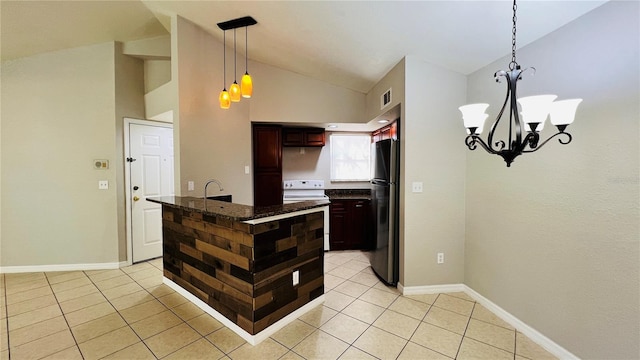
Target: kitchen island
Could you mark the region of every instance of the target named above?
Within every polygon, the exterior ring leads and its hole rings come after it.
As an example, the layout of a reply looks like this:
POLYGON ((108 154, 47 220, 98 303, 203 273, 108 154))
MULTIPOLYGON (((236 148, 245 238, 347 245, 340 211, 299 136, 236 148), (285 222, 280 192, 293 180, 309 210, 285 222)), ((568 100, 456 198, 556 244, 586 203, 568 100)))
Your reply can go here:
POLYGON ((329 204, 329 200, 311 201, 265 207, 257 207, 192 197, 169 196, 146 199, 162 205, 163 243, 163 264, 164 282, 220 321, 225 325, 252 344, 257 344, 300 315, 324 301, 323 253, 323 232, 324 224, 323 211, 329 204))

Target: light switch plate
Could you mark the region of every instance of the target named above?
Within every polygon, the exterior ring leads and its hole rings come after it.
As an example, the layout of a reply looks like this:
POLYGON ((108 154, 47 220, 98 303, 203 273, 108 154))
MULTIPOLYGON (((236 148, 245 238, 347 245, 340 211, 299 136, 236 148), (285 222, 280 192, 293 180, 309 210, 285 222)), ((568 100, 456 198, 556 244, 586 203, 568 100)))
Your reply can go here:
POLYGON ((246 174, 250 174, 250 167, 248 166, 244 166, 244 173, 246 174))
POLYGON ((423 183, 421 182, 413 182, 412 185, 412 192, 415 193, 422 193, 423 191, 423 183))
POLYGON ((100 180, 98 184, 98 189, 103 190, 107 190, 109 187, 108 180, 100 180))
POLYGON ((194 191, 194 181, 188 181, 188 191, 194 191))

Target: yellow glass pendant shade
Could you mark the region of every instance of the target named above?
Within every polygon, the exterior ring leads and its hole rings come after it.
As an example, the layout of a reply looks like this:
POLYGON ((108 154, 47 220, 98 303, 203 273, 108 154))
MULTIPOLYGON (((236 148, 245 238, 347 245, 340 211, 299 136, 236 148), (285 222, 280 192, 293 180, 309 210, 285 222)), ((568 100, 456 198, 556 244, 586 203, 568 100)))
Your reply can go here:
POLYGON ((242 97, 247 98, 251 98, 252 94, 252 80, 251 76, 247 73, 245 73, 242 78, 241 81, 241 89, 242 97))
POLYGON ((223 109, 229 109, 231 104, 231 101, 230 96, 226 89, 226 87, 220 94, 219 98, 220 106, 223 109))
POLYGON ((241 98, 241 90, 239 85, 234 81, 229 90, 230 100, 233 102, 239 102, 241 98))

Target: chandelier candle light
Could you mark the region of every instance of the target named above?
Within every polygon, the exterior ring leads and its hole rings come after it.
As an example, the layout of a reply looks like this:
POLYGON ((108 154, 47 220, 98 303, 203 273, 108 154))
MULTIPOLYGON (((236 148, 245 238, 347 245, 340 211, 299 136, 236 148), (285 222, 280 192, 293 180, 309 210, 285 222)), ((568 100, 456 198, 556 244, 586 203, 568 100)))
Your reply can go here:
POLYGON ((470 150, 475 150, 478 144, 484 148, 488 153, 501 156, 509 167, 515 158, 521 154, 535 152, 553 138, 558 136, 558 141, 562 144, 569 144, 573 137, 565 131, 568 125, 573 122, 578 105, 583 99, 571 99, 559 101, 553 101, 558 97, 554 95, 542 95, 526 97, 517 99, 516 94, 517 81, 522 79, 522 73, 528 69, 522 69, 516 61, 516 14, 517 6, 515 0, 513 1, 512 59, 509 65, 509 71, 500 70, 494 74, 495 81, 500 82, 504 77, 507 81, 507 95, 500 111, 487 136, 487 142, 483 141, 480 135, 483 131, 484 123, 488 116, 485 112, 489 105, 485 103, 473 104, 458 107, 463 116, 463 121, 468 133, 465 142, 470 150), (509 127, 508 144, 503 140, 493 141, 494 133, 506 108, 509 103, 509 127), (540 134, 548 115, 552 124, 556 126, 559 131, 539 144, 540 134), (521 114, 518 113, 518 102, 521 108, 521 114), (523 140, 523 129, 527 132, 523 140))
POLYGON ((236 80, 236 57, 237 53, 236 48, 236 29, 239 27, 245 27, 245 69, 247 68, 248 62, 248 51, 247 30, 249 26, 257 24, 256 20, 249 16, 244 17, 222 22, 217 24, 218 27, 223 30, 223 83, 224 81, 223 90, 220 95, 220 107, 223 109, 228 109, 232 102, 239 102, 241 97, 250 98, 252 94, 252 80, 247 69, 244 75, 241 80, 241 87, 236 80), (226 30, 230 30, 234 29, 234 81, 230 88, 228 93, 226 90, 226 30))

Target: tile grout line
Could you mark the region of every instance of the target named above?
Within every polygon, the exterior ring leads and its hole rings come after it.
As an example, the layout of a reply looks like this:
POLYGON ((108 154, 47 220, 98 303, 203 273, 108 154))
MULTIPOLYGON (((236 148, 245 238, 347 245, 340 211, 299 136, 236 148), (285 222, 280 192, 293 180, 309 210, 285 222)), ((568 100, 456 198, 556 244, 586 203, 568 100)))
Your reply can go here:
MULTIPOLYGON (((387 310, 391 311, 390 306, 402 296, 397 296, 389 305, 383 308, 384 310, 373 320, 371 324, 366 324, 368 325, 366 329, 354 340, 352 344, 349 344, 349 345, 346 350, 339 355, 341 356, 345 354, 348 349, 352 347, 356 349, 374 357, 374 358, 378 358, 375 355, 371 354, 364 350, 354 345, 361 336, 368 330, 372 327, 376 327, 375 328, 385 332, 390 333, 389 332, 383 329, 378 328, 373 325, 382 315, 387 310)), ((382 307, 360 298, 362 296, 370 290, 372 289, 376 289, 381 291, 385 291, 375 288, 375 287, 378 283, 377 281, 375 284, 368 286, 370 288, 369 289, 365 291, 357 297, 355 297, 354 301, 353 301, 343 309, 338 312, 338 314, 342 314, 356 320, 367 323, 359 319, 353 317, 345 313, 343 313, 343 310, 347 308, 347 307, 355 302, 355 300, 359 300, 367 303, 373 305, 378 306, 382 308, 382 307)), ((368 274, 368 272, 363 272, 366 270, 370 268, 370 264, 369 266, 361 270, 357 273, 352 276, 344 281, 350 281, 350 279, 357 275, 361 273, 368 274)), ((336 289, 339 285, 329 291, 337 291, 337 292, 345 295, 350 296, 349 294, 345 294, 336 289)), ((400 353, 403 351, 405 346, 406 348, 406 343, 401 350, 400 353)), ((329 335, 333 336, 334 335, 326 333, 329 335)), ((361 284, 362 285, 366 286, 368 285, 361 284)), ((397 336, 398 335, 392 334, 393 335, 397 336)))
MULTIPOLYGON (((135 331, 131 326, 128 321, 124 318, 120 312, 113 304, 109 298, 108 299, 99 287, 98 287, 96 283, 89 275, 84 272, 87 277, 91 283, 95 286, 98 291, 105 299, 123 321, 126 325, 145 346, 156 359, 158 359, 156 355, 151 351, 143 340, 135 331)), ((103 358, 109 356, 136 344, 132 344, 122 349, 117 350, 102 357, 103 358)), ((97 337, 91 339, 86 341, 90 341, 101 336, 111 333, 120 329, 124 327, 123 327, 110 331, 97 337)), ((138 285, 139 285, 129 274, 125 272, 120 268, 118 268, 121 272, 129 277, 133 281, 138 285)), ((144 287, 141 288, 146 291, 152 296, 144 287)), ((123 297, 131 294, 127 294, 120 297, 123 297)), ((82 356, 85 358, 81 351, 80 351, 82 356)), ((105 281, 110 279, 104 279, 105 281)), ((109 316, 108 314, 104 316, 109 316)), ((78 348, 80 349, 78 343, 78 348)))
MULTIPOLYGON (((338 312, 325 322, 318 327, 316 327, 313 325, 309 324, 303 320, 300 320, 307 324, 314 327, 316 330, 328 335, 340 341, 344 342, 343 340, 319 328, 324 325, 330 321, 334 318, 339 314, 343 314, 343 315, 364 323, 367 323, 359 319, 353 317, 347 314, 343 313, 343 310, 347 308, 350 305, 356 300, 370 289, 374 288, 375 284, 373 285, 368 285, 357 283, 369 288, 359 296, 354 298, 354 301, 350 302, 346 307, 339 311, 338 311, 327 306, 330 309, 338 312)), ((353 347, 365 353, 374 357, 373 355, 355 346, 354 347, 354 343, 373 325, 371 324, 367 324, 367 328, 351 343, 347 343, 348 347, 338 356, 338 358, 346 353, 349 349, 349 348, 353 347)), ((343 295, 347 296, 352 297, 351 295, 343 293, 335 289, 339 286, 345 282, 350 280, 353 277, 359 274, 364 272, 368 267, 359 271, 350 278, 346 279, 342 282, 333 288, 329 290, 329 292, 334 291, 343 295)), ((306 338, 310 336, 313 332, 312 333, 303 338, 300 342, 297 343, 294 347, 303 342, 306 338)), ((291 347, 290 351, 293 351, 297 355, 305 359, 304 357, 296 352, 291 347)), ((323 276, 329 274, 327 273, 323 273, 323 276)), ((344 264, 337 266, 343 266, 344 264)), ((321 306, 325 306, 323 303, 321 306)), ((379 318, 380 314, 376 319, 379 318)), ((341 278, 338 275, 337 277, 341 278)), ((337 275, 333 275, 331 276, 335 276, 337 275)), ((360 300, 363 301, 365 300, 360 300)))
MULTIPOLYGON (((46 272, 42 272, 52 293, 56 302, 56 304, 60 310, 61 315, 63 318, 67 326, 67 329, 71 335, 75 344, 75 346, 78 350, 78 351, 84 359, 84 357, 81 352, 77 341, 75 336, 71 330, 71 327, 62 309, 55 292, 54 291, 49 280, 49 278, 46 274, 46 272)), ((63 349, 55 353, 46 356, 50 356, 62 351, 64 351, 70 348, 72 347, 69 347, 69 348, 63 349)), ((36 339, 32 341, 36 341, 40 339, 36 339)))
POLYGON ((516 360, 517 348, 517 329, 514 328, 514 350, 513 354, 514 356, 514 360, 516 360))
POLYGON ((9 334, 8 310, 6 282, 7 280, 5 274, 2 274, 3 278, 3 293, 5 309, 4 308, 5 314, 5 320, 4 318, 6 328, 7 344, 7 351, 8 359, 12 358, 11 357, 11 350, 9 334))
MULTIPOLYGON (((167 357, 172 354, 179 351, 184 348, 200 340, 201 339, 203 339, 208 342, 226 356, 228 357, 228 354, 217 346, 209 339, 206 337, 224 328, 226 327, 224 326, 216 330, 205 336, 206 335, 199 334, 201 333, 185 320, 176 313, 173 309, 168 307, 163 303, 161 302, 164 306, 176 316, 185 324, 188 326, 197 333, 200 337, 200 339, 198 339, 178 349, 177 349, 169 354, 165 355, 165 357, 167 357)), ((163 274, 163 269, 159 268, 152 264, 149 264, 160 271, 160 275, 162 278, 163 274)), ((154 297, 159 302, 159 298, 149 292, 150 295, 154 297)), ((152 261, 160 258, 162 257, 160 257, 147 261, 152 261)), ((142 287, 136 280, 132 278, 136 283, 142 287)), ((159 333, 159 334, 172 328, 174 327, 170 328, 165 330, 159 333)), ((143 339, 142 341, 148 349, 148 347, 144 341, 143 339)), ((233 349, 230 353, 236 350, 240 347, 233 349)), ((151 350, 151 349, 149 349, 154 356, 156 355, 151 350)), ((142 288, 148 292, 148 290, 144 287, 142 288)), ((203 314, 207 314, 208 315, 207 313, 203 311, 203 314)), ((158 286, 162 286, 162 284, 158 286)), ((178 326, 180 325, 175 325, 178 326)))
MULTIPOLYGON (((437 300, 440 296, 439 292, 432 304, 430 304, 429 308, 419 321, 420 321, 418 325, 414 330, 408 340, 406 344, 405 344, 396 358, 397 359, 402 353, 413 337, 422 323, 424 322, 424 320, 429 312, 430 312, 434 305, 433 305, 437 300)), ((430 350, 435 351, 435 350, 425 347, 426 348, 430 350)), ((401 295, 399 298, 404 296, 401 295)))
POLYGON ((463 342, 464 342, 466 335, 467 330, 471 321, 473 314, 474 311, 477 304, 474 300, 473 305, 470 315, 469 313, 469 318, 465 327, 465 329, 462 335, 462 337, 455 356, 454 359, 457 359, 458 356, 463 342))
MULTIPOLYGON (((190 327, 193 331, 201 337, 179 348, 164 356, 167 357, 181 350, 202 339, 208 342, 217 349, 221 351, 226 357, 228 354, 217 346, 210 340, 205 336, 201 334, 192 326, 185 320, 181 317, 172 309, 178 306, 171 308, 160 301, 158 297, 151 293, 145 288, 141 285, 134 278, 129 275, 132 273, 128 273, 121 270, 124 273, 130 278, 157 301, 161 303, 164 307, 178 318, 183 324, 178 324, 162 331, 159 333, 152 336, 157 335, 181 325, 185 324, 190 327)), ((123 319, 125 322, 147 348, 156 359, 159 359, 153 351, 149 347, 146 343, 135 331, 127 321, 123 319)), ((147 263, 154 268, 160 271, 160 276, 164 275, 162 274, 163 270, 151 264, 148 259, 147 263)), ((211 333, 212 334, 221 329, 221 328, 211 333)), ((141 319, 135 322, 145 320, 141 319)), ((147 318, 154 316, 156 315, 152 315, 147 318)), ((237 350, 237 348, 232 350, 233 351, 237 350)), ((119 313, 119 310, 115 310, 119 313)), ((150 261, 155 260, 154 258, 150 261)), ((158 285, 161 286, 162 284, 158 285)), ((206 314, 206 312, 203 313, 206 314)))

